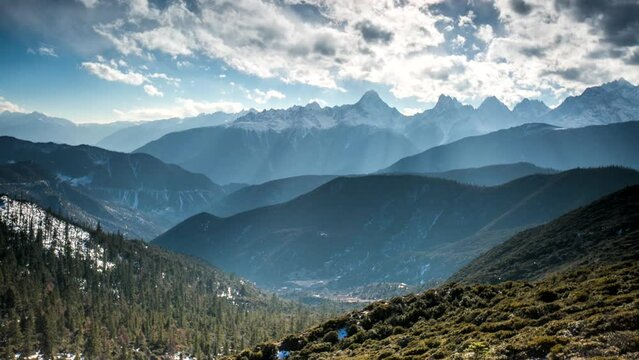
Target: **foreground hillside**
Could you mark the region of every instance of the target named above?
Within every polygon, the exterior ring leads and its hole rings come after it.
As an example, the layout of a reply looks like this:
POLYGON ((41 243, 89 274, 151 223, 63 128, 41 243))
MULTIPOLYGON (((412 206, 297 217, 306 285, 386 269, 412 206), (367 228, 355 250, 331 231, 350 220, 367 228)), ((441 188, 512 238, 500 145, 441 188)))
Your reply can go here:
MULTIPOLYGON (((639 238, 636 232, 639 186, 625 189, 548 224, 518 235, 503 246, 492 256, 484 256, 477 262, 489 267, 488 260, 496 261, 495 266, 513 266, 510 262, 522 261, 527 256, 532 257, 521 270, 535 278, 540 274, 533 267, 539 257, 535 252, 547 246, 550 258, 558 253, 570 255, 575 261, 566 260, 552 269, 547 261, 536 264, 541 270, 563 270, 549 274, 536 282, 508 281, 493 285, 466 285, 453 282, 417 295, 410 295, 372 304, 363 309, 334 319, 300 334, 286 337, 281 342, 265 344, 237 355, 233 359, 363 359, 526 359, 639 358, 639 253, 639 238), (561 230, 563 236, 557 237, 551 229, 561 230)), ((477 265, 464 273, 477 270, 477 265)))
POLYGON ((240 360, 273 359, 277 357, 292 359, 388 359, 398 360, 445 359, 523 359, 544 358, 555 359, 578 358, 639 358, 639 264, 626 262, 610 266, 583 267, 533 283, 519 282, 508 282, 497 285, 449 285, 417 295, 411 295, 369 305, 363 310, 332 320, 301 334, 287 337, 282 342, 262 345, 230 358, 240 360))
POLYGON ((252 210, 226 218, 219 218, 209 214, 200 214, 190 218, 155 239, 154 243, 172 250, 203 258, 226 271, 237 273, 263 286, 278 287, 295 285, 316 284, 339 291, 378 282, 401 282, 412 285, 445 279, 481 253, 506 240, 521 229, 543 223, 629 185, 639 184, 639 173, 630 169, 616 168, 578 169, 550 175, 532 175, 495 187, 477 187, 446 180, 412 175, 382 175, 337 178, 304 195, 286 203, 252 210))
POLYGON ((521 232, 504 243, 495 247, 476 259, 452 276, 451 280, 472 283, 494 283, 510 280, 527 280, 540 278, 547 274, 558 271, 576 264, 587 262, 611 262, 635 258, 639 252, 639 186, 631 186, 584 207, 571 212, 545 225, 521 232))
POLYGON ((47 359, 60 354, 80 354, 87 359, 148 359, 158 355, 191 354, 200 359, 227 353, 246 346, 307 327, 320 318, 304 308, 262 293, 246 281, 226 274, 199 261, 162 250, 138 241, 125 240, 120 236, 103 233, 99 230, 90 232, 51 215, 35 205, 2 196, 0 200, 0 358, 8 359, 17 354, 33 354, 38 352, 47 359))

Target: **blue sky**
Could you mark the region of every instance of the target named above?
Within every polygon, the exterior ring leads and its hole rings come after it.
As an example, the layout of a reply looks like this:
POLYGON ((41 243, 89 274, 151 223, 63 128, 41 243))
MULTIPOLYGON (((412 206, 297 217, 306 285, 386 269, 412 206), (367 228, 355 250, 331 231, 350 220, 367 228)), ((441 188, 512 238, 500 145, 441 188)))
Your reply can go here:
POLYGON ((365 90, 374 89, 391 105, 408 114, 431 107, 441 93, 453 96, 463 102, 477 105, 487 96, 495 95, 511 107, 525 97, 540 99, 551 105, 590 86, 622 77, 636 84, 639 80, 639 5, 636 1, 522 0, 419 0, 305 0, 56 0, 0 1, 0 110, 38 111, 80 122, 102 122, 192 116, 200 112, 231 111, 252 108, 280 108, 316 101, 325 106, 355 102, 365 90))

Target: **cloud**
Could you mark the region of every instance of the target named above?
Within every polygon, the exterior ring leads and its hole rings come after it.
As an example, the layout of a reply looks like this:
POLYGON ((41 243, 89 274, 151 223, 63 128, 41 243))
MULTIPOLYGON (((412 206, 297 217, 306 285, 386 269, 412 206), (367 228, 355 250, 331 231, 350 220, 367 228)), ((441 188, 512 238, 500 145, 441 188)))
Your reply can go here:
POLYGON ((149 84, 145 85, 144 84, 143 90, 150 96, 159 97, 163 97, 164 95, 163 93, 154 86, 149 84))
POLYGON ((282 99, 286 98, 286 95, 276 90, 270 89, 272 90, 263 91, 259 89, 254 89, 253 92, 247 92, 247 98, 248 98, 258 104, 265 104, 272 99, 282 99))
POLYGON ((399 109, 401 113, 407 116, 410 116, 423 112, 424 110, 420 108, 416 108, 406 107, 406 108, 399 109))
POLYGON ((125 111, 114 109, 114 113, 122 120, 135 120, 140 121, 153 120, 167 118, 177 118, 192 117, 204 113, 222 112, 235 113, 242 111, 244 107, 241 103, 224 101, 209 102, 205 101, 197 101, 192 99, 182 98, 177 98, 173 106, 165 107, 149 107, 126 110, 125 111))
POLYGON ((43 56, 58 57, 58 56, 55 50, 56 49, 51 46, 45 46, 43 45, 34 50, 34 49, 31 48, 27 49, 27 52, 33 54, 38 54, 43 56))
MULTIPOLYGON (((427 103, 435 101, 442 92, 468 103, 478 102, 489 95, 495 95, 511 106, 524 97, 542 97, 549 102, 582 91, 585 87, 616 79, 621 74, 632 82, 639 82, 637 54, 639 54, 638 3, 627 0, 594 1, 572 0, 372 0, 367 1, 327 0, 243 0, 153 1, 141 0, 100 2, 89 8, 78 1, 57 1, 31 0, 16 2, 0 2, 0 21, 12 25, 19 23, 75 44, 92 44, 100 50, 90 54, 105 53, 101 43, 108 44, 131 64, 145 60, 150 67, 164 60, 179 68, 189 67, 189 72, 201 71, 203 67, 218 68, 221 62, 230 70, 229 81, 238 73, 289 84, 303 84, 315 87, 344 91, 352 84, 374 84, 388 88, 395 97, 427 103), (38 7, 48 8, 46 15, 36 11, 38 7)), ((112 81, 158 86, 161 81, 178 87, 180 81, 151 76, 150 70, 102 61, 88 61, 84 68, 112 81)), ((259 101, 269 101, 251 90, 251 96, 259 101)), ((92 46, 75 46, 82 51, 92 46)))
POLYGON ((555 0, 556 7, 561 11, 567 11, 571 13, 573 17, 579 21, 592 23, 598 28, 602 29, 604 34, 604 39, 618 46, 632 46, 639 45, 639 2, 630 0, 585 1, 573 0, 555 0))
POLYGON ((527 3, 523 0, 510 0, 510 4, 513 10, 517 13, 521 15, 528 15, 532 10, 532 6, 527 3))
POLYGON ((369 43, 377 42, 378 43, 386 43, 390 42, 393 36, 392 32, 385 30, 381 27, 374 24, 367 20, 357 23, 355 26, 360 32, 365 41, 369 43))
POLYGON ((5 111, 12 112, 26 112, 23 108, 18 105, 11 102, 0 96, 0 113, 5 111))
POLYGON ((148 81, 147 77, 139 73, 133 71, 125 72, 120 71, 117 67, 104 63, 96 62, 83 62, 81 66, 90 73, 100 78, 108 81, 125 83, 126 84, 139 86, 148 81))

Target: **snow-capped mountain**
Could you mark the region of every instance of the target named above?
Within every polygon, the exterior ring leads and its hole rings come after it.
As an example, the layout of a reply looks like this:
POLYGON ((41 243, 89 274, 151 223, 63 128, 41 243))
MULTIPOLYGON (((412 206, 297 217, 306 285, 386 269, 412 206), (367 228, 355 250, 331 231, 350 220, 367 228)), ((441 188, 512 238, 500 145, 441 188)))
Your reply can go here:
POLYGON ((51 215, 39 206, 28 202, 15 200, 3 194, 0 198, 0 220, 14 232, 32 232, 36 234, 41 234, 43 248, 53 251, 56 256, 60 256, 70 251, 72 255, 89 260, 93 263, 97 271, 110 270, 115 266, 113 263, 105 260, 104 248, 97 244, 91 242, 91 235, 83 229, 51 215))
POLYGON ((397 130, 401 130, 405 124, 406 118, 396 109, 389 106, 381 99, 377 92, 371 90, 365 93, 357 103, 353 104, 323 108, 315 102, 310 103, 305 106, 295 106, 285 109, 273 109, 260 112, 253 112, 239 117, 234 121, 226 125, 227 127, 240 128, 248 130, 261 131, 272 130, 280 132, 286 129, 325 129, 340 125, 354 126, 359 125, 366 125, 397 130))
POLYGON ((564 127, 576 127, 639 120, 639 87, 623 79, 619 79, 602 85, 586 89, 581 95, 568 97, 556 108, 541 118, 540 121, 564 127))

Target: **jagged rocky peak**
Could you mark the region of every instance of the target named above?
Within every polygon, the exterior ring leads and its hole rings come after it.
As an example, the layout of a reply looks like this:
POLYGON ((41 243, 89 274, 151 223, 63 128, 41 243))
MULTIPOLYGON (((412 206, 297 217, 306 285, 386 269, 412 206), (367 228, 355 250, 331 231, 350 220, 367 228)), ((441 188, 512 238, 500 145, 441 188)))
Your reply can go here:
POLYGON ((434 109, 444 110, 457 109, 463 107, 463 105, 455 98, 447 95, 441 94, 443 95, 440 95, 434 109))

